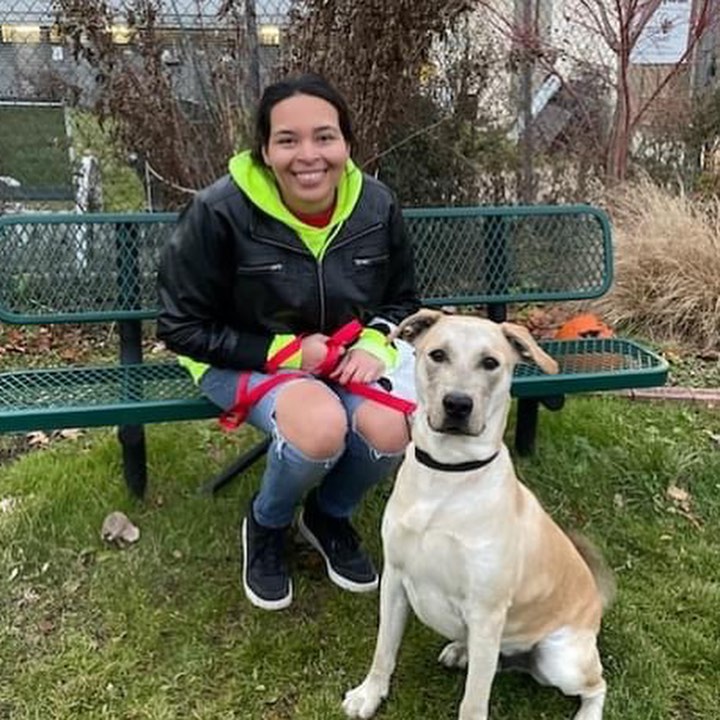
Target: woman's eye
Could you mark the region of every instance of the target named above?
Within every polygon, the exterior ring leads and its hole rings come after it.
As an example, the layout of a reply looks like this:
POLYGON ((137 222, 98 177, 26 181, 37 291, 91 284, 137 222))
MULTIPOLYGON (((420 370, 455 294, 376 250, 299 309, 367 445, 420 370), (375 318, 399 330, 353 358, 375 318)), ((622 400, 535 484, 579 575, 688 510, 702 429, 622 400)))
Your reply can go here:
POLYGON ((496 358, 492 357, 486 357, 482 359, 481 364, 482 367, 487 370, 493 370, 497 368, 500 363, 496 358))
POLYGON ((430 352, 429 356, 433 361, 437 363, 441 363, 447 361, 448 357, 445 351, 440 349, 437 349, 430 352))

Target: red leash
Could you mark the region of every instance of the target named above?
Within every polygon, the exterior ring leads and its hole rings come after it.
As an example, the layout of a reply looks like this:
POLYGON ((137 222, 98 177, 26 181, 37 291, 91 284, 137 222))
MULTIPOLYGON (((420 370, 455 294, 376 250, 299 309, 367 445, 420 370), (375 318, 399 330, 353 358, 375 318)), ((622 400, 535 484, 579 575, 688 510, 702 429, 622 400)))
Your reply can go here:
MULTIPOLYGON (((326 342, 327 354, 323 361, 312 374, 301 371, 282 373, 276 373, 281 364, 301 349, 302 336, 298 336, 290 343, 282 348, 267 361, 264 370, 271 375, 249 391, 248 386, 251 373, 241 372, 236 391, 235 403, 231 409, 222 412, 219 418, 220 425, 227 431, 235 429, 245 421, 253 405, 275 386, 293 379, 311 376, 328 377, 340 361, 342 349, 356 340, 364 328, 356 319, 339 328, 326 342)), ((350 392, 374 401, 406 414, 412 413, 416 407, 415 403, 362 383, 350 382, 343 386, 350 392)))

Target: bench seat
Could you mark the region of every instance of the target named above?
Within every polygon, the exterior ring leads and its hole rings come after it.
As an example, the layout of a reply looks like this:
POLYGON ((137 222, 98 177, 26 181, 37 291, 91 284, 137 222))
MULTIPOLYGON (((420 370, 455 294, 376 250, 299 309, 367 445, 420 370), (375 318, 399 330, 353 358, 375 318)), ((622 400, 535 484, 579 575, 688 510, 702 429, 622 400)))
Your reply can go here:
POLYGON ((0 372, 0 432, 14 432, 41 429, 112 425, 129 425, 217 417, 218 410, 201 395, 185 369, 173 361, 118 366, 84 366, 0 372))
MULTIPOLYGON (((203 397, 184 369, 172 360, 121 366, 87 366, 13 371, 0 373, 0 433, 73 427, 136 424, 209 418, 218 416, 218 409, 203 397)), ((512 388, 513 396, 520 398, 535 398, 581 392, 657 386, 665 382, 667 362, 630 339, 586 339, 566 341, 545 341, 540 343, 544 350, 558 361, 561 371, 559 375, 547 376, 534 366, 522 364, 517 367, 512 388)))

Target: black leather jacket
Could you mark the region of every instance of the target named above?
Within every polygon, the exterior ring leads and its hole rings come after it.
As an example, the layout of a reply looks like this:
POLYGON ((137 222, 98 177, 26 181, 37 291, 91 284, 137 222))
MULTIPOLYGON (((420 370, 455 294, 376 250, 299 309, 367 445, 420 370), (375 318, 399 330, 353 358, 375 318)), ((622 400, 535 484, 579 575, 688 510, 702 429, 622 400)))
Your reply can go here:
POLYGON ((162 254, 158 277, 160 309, 156 334, 174 352, 221 368, 262 369, 274 334, 331 333, 354 317, 366 325, 377 316, 396 323, 419 308, 414 279, 412 251, 396 200, 387 187, 369 176, 364 176, 363 189, 355 207, 319 262, 293 230, 259 210, 227 175, 198 194, 181 215, 176 230, 162 254))

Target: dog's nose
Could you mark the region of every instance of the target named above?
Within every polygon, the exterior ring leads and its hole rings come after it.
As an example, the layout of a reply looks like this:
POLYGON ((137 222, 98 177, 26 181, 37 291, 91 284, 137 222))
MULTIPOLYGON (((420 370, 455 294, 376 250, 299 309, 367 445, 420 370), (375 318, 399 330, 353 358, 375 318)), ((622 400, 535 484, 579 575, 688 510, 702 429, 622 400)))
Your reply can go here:
POLYGON ((449 393, 443 397, 443 406, 447 416, 458 420, 467 418, 473 410, 473 399, 468 395, 460 393, 449 393))

